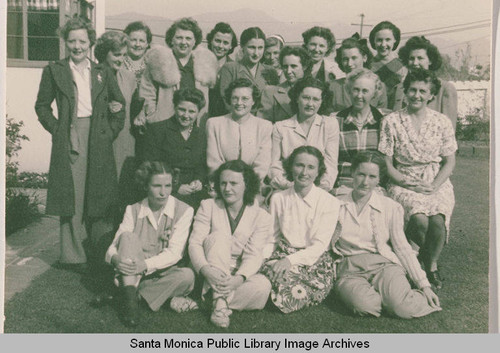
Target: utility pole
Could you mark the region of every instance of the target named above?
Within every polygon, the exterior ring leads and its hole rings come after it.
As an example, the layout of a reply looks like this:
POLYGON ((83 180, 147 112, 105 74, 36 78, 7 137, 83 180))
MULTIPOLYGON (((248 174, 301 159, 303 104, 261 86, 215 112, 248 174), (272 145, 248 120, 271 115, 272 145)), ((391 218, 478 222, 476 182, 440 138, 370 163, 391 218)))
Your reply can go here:
POLYGON ((364 19, 365 15, 362 13, 361 15, 360 13, 361 20, 359 24, 355 24, 351 23, 351 25, 360 26, 360 38, 364 37, 363 36, 363 27, 373 27, 373 25, 368 24, 364 24, 364 19))

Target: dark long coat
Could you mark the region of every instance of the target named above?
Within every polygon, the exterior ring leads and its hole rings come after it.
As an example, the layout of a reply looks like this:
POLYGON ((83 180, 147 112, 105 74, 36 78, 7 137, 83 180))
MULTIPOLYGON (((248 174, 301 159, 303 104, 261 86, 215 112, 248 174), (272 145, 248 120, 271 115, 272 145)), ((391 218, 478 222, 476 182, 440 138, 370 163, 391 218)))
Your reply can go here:
MULTIPOLYGON (((74 187, 71 169, 72 151, 71 137, 76 134, 74 123, 76 119, 76 99, 77 93, 69 64, 69 57, 48 65, 43 71, 35 108, 39 120, 43 126, 52 136, 52 145, 46 210, 47 214, 62 216, 71 216, 75 214, 74 187), (54 116, 51 105, 55 98, 59 116, 54 116)), ((89 137, 87 178, 86 183, 85 206, 85 215, 89 217, 101 217, 107 215, 116 202, 118 189, 117 184, 117 176, 112 143, 124 125, 125 113, 125 102, 114 76, 109 68, 91 62, 91 82, 92 112, 89 137), (107 104, 112 101, 116 101, 122 104, 122 108, 119 112, 111 113, 107 104)))

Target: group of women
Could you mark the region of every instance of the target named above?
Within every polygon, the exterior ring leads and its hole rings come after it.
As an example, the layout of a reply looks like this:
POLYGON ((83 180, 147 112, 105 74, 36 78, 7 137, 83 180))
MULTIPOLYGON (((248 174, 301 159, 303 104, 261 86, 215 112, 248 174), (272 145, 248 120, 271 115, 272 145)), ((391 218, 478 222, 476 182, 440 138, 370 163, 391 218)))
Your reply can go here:
MULTIPOLYGON (((218 23, 207 36, 208 49, 201 45, 203 34, 195 20, 186 17, 173 23, 165 33, 166 46, 151 46, 152 31, 142 22, 130 23, 123 32, 107 31, 97 40, 91 24, 80 18, 70 19, 60 30, 70 56, 45 67, 35 108, 41 123, 53 138, 46 212, 61 216, 61 257, 58 266, 102 277, 110 263, 123 305, 123 322, 132 327, 139 323, 139 297, 155 312, 166 302, 178 313, 199 308, 194 283, 199 279, 202 300, 212 302, 210 321, 220 327, 228 327, 232 310, 262 310, 269 300, 285 314, 323 301, 330 291, 357 314, 379 316, 383 310, 402 318, 419 317, 441 309, 435 290, 443 286, 437 262, 448 236, 455 195, 449 179, 455 164, 456 91, 452 85, 434 76, 442 61, 437 48, 423 37, 413 37, 395 54, 400 41, 400 29, 384 20, 370 32, 369 42, 376 53, 374 57, 366 41, 356 34, 340 43, 334 62, 328 58, 335 48, 335 37, 329 28, 315 27, 303 32, 304 47, 288 47, 281 35, 266 36, 258 26, 245 29, 240 36, 238 53, 236 34, 228 23, 218 23), (99 64, 88 59, 91 47, 97 42, 94 52, 99 64), (57 118, 50 107, 56 100, 57 118), (346 78, 335 78, 343 72, 346 78)), ((96 303, 106 302, 101 295, 96 303)))

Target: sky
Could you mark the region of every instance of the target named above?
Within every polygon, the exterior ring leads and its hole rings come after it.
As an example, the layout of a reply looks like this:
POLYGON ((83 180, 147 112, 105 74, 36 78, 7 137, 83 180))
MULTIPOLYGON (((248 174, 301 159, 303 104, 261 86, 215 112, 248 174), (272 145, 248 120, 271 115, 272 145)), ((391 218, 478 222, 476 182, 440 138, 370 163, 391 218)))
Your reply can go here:
MULTIPOLYGON (((491 18, 491 2, 487 0, 357 0, 250 0, 156 0, 106 0, 106 15, 114 15, 126 12, 136 12, 154 16, 163 16, 169 18, 176 18, 214 12, 223 12, 246 8, 260 10, 273 17, 284 22, 334 22, 359 23, 361 13, 365 14, 365 23, 374 24, 386 19, 390 19, 398 23, 402 30, 409 31, 448 26, 487 19, 491 18)), ((470 40, 479 32, 474 30, 457 35, 470 40)), ((489 29, 483 29, 481 33, 488 33, 489 29)))

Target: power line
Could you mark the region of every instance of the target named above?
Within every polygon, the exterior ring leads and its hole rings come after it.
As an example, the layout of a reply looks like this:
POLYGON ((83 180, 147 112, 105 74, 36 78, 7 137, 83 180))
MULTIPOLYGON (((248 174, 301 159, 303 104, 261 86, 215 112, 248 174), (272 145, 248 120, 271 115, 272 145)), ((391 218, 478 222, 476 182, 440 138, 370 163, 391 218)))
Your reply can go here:
POLYGON ((492 22, 488 19, 485 20, 477 21, 466 23, 448 26, 435 28, 425 30, 421 30, 410 32, 406 32, 404 33, 405 35, 417 33, 425 31, 436 30, 448 29, 449 28, 458 27, 467 26, 475 24, 484 22, 488 22, 489 25, 492 22))

